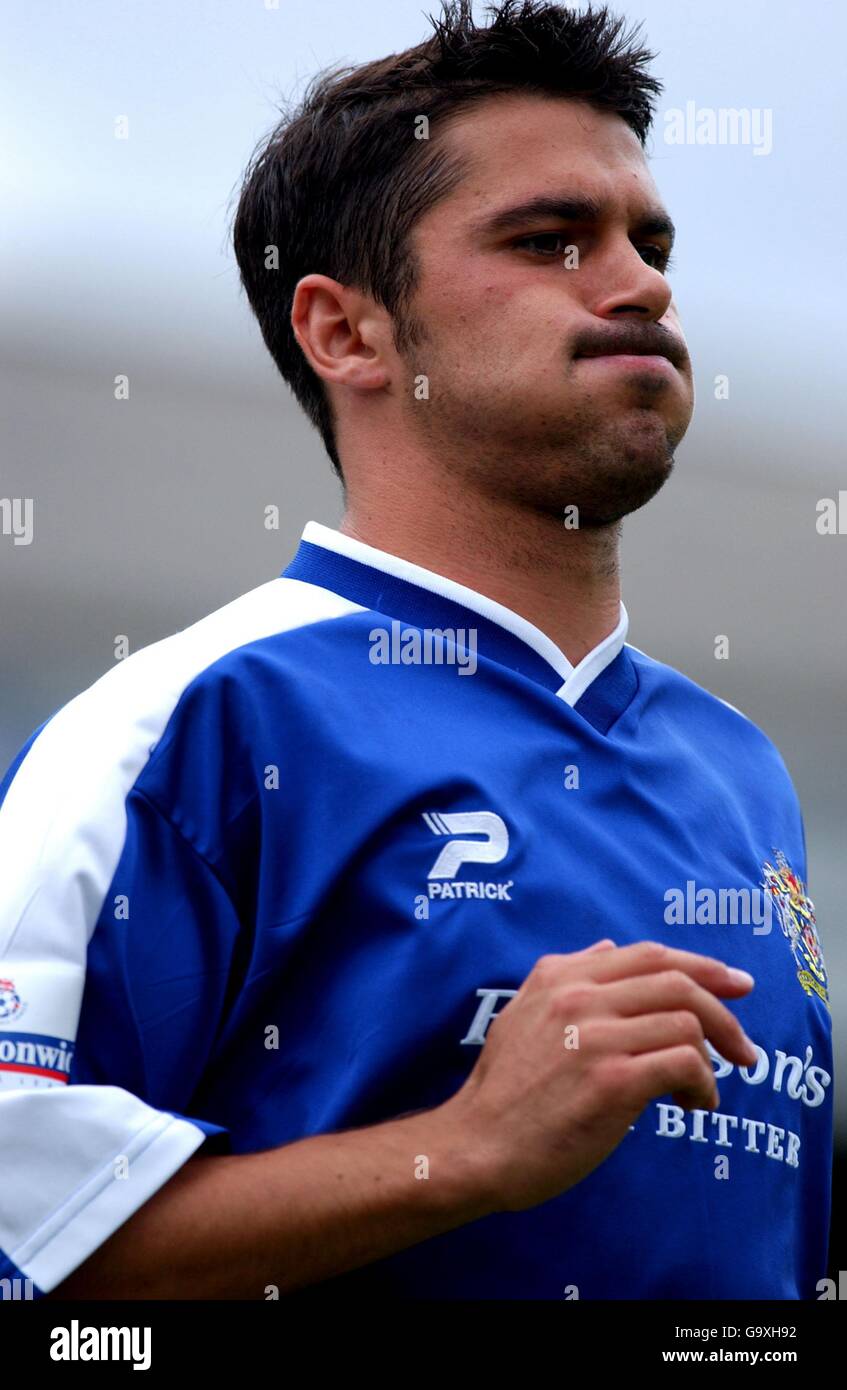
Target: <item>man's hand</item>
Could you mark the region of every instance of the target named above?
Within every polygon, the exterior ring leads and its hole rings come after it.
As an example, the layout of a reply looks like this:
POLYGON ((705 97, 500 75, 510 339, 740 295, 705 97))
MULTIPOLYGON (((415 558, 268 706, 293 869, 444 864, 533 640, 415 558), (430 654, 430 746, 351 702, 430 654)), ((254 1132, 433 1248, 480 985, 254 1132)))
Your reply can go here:
POLYGON ((717 997, 741 998, 752 988, 753 978, 712 958, 650 942, 619 948, 605 940, 579 953, 541 956, 516 995, 489 1025, 486 1043, 469 1079, 446 1105, 469 1145, 478 1148, 488 1172, 496 1210, 523 1210, 550 1199, 579 1182, 610 1154, 651 1099, 669 1093, 685 1108, 713 1109, 720 1102, 705 1038, 730 1062, 750 1066, 758 1055, 736 1019, 717 997))

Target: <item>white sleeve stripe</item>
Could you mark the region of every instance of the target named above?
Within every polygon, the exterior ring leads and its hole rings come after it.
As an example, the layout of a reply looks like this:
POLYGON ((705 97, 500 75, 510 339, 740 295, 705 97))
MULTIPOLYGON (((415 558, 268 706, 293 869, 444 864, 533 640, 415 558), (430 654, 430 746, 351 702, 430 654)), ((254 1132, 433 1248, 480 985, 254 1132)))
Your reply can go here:
POLYGON ((51 717, 18 766, 0 809, 0 1248, 46 1292, 130 1216, 206 1138, 201 1128, 159 1112, 119 1087, 68 1085, 64 1077, 19 1065, 18 1049, 46 1048, 45 1056, 64 1058, 77 1033, 89 943, 126 842, 126 800, 187 686, 209 666, 237 648, 275 634, 365 610, 321 586, 280 577, 260 586, 191 626, 128 657, 51 717), (127 1181, 114 1177, 114 1158, 135 1153, 127 1181))

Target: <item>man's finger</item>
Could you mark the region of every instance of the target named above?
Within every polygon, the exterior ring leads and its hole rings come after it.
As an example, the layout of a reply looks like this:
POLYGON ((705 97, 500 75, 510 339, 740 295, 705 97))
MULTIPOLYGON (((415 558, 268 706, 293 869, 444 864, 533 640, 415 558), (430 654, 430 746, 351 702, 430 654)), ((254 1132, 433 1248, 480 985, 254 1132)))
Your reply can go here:
POLYGON ((664 972, 660 974, 625 979, 610 983, 603 993, 607 1008, 619 1017, 630 1018, 661 1012, 691 1012, 698 1018, 704 1036, 725 1059, 742 1066, 751 1065, 757 1056, 736 1017, 707 989, 697 984, 688 975, 681 978, 676 972, 664 972))
POLYGON ((662 947, 657 951, 657 943, 646 942, 618 948, 614 951, 597 952, 584 966, 586 975, 598 983, 606 983, 643 975, 664 973, 670 970, 681 970, 705 988, 722 997, 742 997, 750 992, 755 982, 750 973, 729 966, 717 958, 669 947, 662 947))

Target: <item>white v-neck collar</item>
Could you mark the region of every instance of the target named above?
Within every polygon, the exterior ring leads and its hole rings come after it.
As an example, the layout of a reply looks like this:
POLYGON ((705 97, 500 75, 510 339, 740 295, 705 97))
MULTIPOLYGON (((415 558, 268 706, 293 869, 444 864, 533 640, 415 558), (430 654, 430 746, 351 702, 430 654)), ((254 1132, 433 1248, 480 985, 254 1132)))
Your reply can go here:
POLYGON ((329 550, 423 588, 455 602, 497 624, 524 642, 541 656, 562 678, 562 686, 554 693, 572 707, 590 685, 617 656, 624 645, 628 629, 628 615, 621 601, 618 625, 574 667, 558 646, 537 627, 507 607, 470 588, 400 557, 373 547, 321 523, 309 520, 302 533, 302 540, 329 550))

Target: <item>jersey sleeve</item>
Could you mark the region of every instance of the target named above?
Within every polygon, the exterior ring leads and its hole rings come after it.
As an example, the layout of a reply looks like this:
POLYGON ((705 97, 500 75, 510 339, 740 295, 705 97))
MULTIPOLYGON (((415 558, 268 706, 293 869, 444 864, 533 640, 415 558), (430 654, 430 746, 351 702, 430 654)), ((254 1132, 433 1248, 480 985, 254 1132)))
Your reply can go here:
POLYGON ((31 1279, 34 1298, 53 1289, 152 1196, 207 1140, 226 1145, 226 1128, 192 1104, 220 1027, 242 924, 227 891, 212 867, 150 799, 119 775, 76 785, 85 772, 68 741, 73 730, 65 721, 54 737, 52 721, 38 731, 4 778, 0 820, 0 1280, 31 1279))

